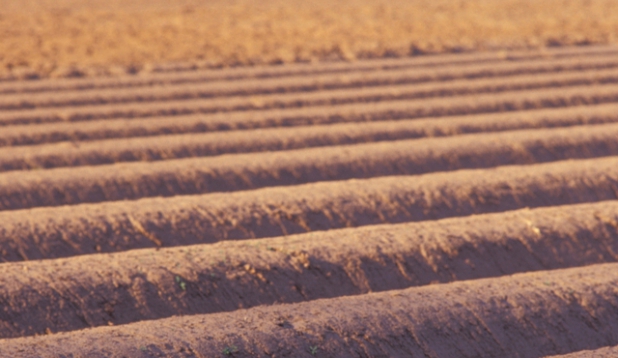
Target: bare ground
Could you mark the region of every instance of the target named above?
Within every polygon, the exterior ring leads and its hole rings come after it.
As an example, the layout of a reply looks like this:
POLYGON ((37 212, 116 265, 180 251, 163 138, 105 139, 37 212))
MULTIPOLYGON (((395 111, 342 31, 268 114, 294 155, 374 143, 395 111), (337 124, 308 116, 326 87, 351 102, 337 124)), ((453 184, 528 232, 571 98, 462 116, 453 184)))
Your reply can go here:
POLYGON ((172 64, 112 77, 2 82, 0 86, 0 301, 0 353, 11 357, 80 356, 168 356, 172 357, 271 356, 509 356, 532 357, 571 353, 590 354, 609 352, 617 345, 618 175, 616 47, 580 47, 539 51, 450 55, 215 70, 172 64))
POLYGON ((299 235, 238 242, 226 241, 212 245, 195 245, 178 248, 137 250, 122 253, 80 256, 57 260, 7 264, 0 266, 0 284, 4 289, 0 296, 4 306, 0 336, 6 338, 43 333, 47 329, 57 332, 111 324, 115 325, 179 315, 220 312, 261 305, 354 295, 446 282, 466 280, 616 261, 618 257, 618 201, 535 209, 435 221, 316 232, 299 235))
POLYGON ((311 356, 313 352, 328 357, 381 356, 458 356, 499 356, 513 354, 522 357, 536 357, 618 344, 618 266, 614 263, 577 268, 459 282, 356 296, 311 301, 307 303, 273 305, 219 314, 197 315, 142 322, 115 327, 104 327, 55 335, 2 341, 4 351, 12 356, 54 356, 68 354, 98 357, 122 354, 153 356, 224 356, 232 353, 237 357, 311 356))
POLYGON ((0 243, 4 260, 10 261, 69 256, 102 251, 119 251, 142 247, 172 246, 284 235, 311 231, 385 223, 430 220, 451 217, 505 211, 524 208, 573 204, 618 199, 618 167, 616 157, 583 161, 568 161, 542 165, 515 166, 496 169, 472 170, 416 176, 397 176, 371 179, 309 184, 298 186, 266 188, 260 190, 111 202, 95 204, 4 211, 0 213, 2 232, 0 243))
POLYGON ((618 6, 614 0, 501 0, 417 0, 413 1, 347 0, 302 2, 277 0, 261 1, 182 0, 173 2, 136 0, 123 1, 81 0, 3 0, 1 4, 0 39, 0 76, 6 79, 114 75, 182 70, 227 66, 332 61, 353 61, 357 59, 414 56, 420 54, 550 47, 560 45, 614 44, 618 35, 617 21, 618 6))

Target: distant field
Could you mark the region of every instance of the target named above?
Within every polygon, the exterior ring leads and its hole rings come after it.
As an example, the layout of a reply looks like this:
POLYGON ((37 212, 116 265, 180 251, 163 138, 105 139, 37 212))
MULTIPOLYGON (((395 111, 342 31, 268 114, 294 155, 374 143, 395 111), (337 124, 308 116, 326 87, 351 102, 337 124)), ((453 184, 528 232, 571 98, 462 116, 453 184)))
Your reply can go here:
POLYGON ((403 56, 422 53, 448 52, 616 42, 618 31, 618 2, 611 0, 431 0, 397 1, 364 0, 356 1, 247 1, 201 1, 181 0, 172 2, 159 0, 104 1, 100 0, 0 0, 0 78, 55 77, 80 76, 163 70, 170 67, 217 67, 221 66, 403 56))

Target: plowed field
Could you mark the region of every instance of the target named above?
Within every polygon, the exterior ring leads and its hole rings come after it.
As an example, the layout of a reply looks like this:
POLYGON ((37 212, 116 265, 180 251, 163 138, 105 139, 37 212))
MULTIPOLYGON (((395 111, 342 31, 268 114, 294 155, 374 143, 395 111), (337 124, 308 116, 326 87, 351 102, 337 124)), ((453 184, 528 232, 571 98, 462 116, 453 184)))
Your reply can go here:
POLYGON ((0 357, 473 357, 616 356, 618 343, 618 48, 601 46, 490 53, 443 54, 419 57, 226 69, 171 70, 141 75, 1 82, 0 88, 0 357))

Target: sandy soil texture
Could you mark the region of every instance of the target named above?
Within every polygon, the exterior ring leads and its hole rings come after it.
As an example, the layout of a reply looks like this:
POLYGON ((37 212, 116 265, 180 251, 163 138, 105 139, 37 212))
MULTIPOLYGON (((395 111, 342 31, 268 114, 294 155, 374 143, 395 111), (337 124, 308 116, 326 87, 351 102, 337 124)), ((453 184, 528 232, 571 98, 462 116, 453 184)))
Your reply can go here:
POLYGON ((131 202, 119 202, 22 210, 11 210, 0 212, 2 227, 0 245, 4 261, 24 260, 68 256, 101 251, 119 251, 142 247, 171 246, 293 234, 302 232, 385 223, 430 220, 449 217, 505 211, 529 207, 552 206, 618 199, 618 174, 616 160, 613 156, 611 160, 571 161, 549 165, 455 172, 454 175, 441 173, 422 176, 395 177, 311 184, 294 187, 271 188, 237 193, 145 199, 131 202))
POLYGON ((555 207, 426 222, 374 226, 239 242, 226 241, 215 245, 195 245, 171 249, 130 251, 118 254, 92 255, 56 260, 0 265, 0 285, 5 288, 0 297, 4 305, 5 323, 0 328, 0 337, 5 338, 41 333, 53 323, 53 331, 64 331, 104 325, 125 323, 181 315, 228 311, 260 305, 354 295, 437 283, 506 275, 521 272, 553 269, 616 261, 618 257, 618 228, 610 225, 618 220, 618 201, 555 207))
POLYGON ((7 125, 91 121, 105 119, 123 119, 165 116, 198 115, 203 118, 208 115, 209 126, 219 129, 247 129, 280 126, 292 126, 399 119, 474 114, 558 107, 612 103, 618 99, 618 84, 610 83, 592 87, 587 85, 555 88, 547 88, 524 91, 473 94, 454 97, 432 97, 424 99, 408 100, 404 98, 397 100, 372 101, 332 105, 319 103, 314 106, 292 106, 291 108, 255 110, 221 111, 218 107, 213 108, 211 100, 203 99, 169 101, 160 103, 143 103, 115 104, 107 106, 82 106, 58 108, 46 108, 27 110, 9 110, 0 112, 0 128, 7 125))
POLYGON ((154 81, 121 81, 111 88, 105 88, 97 85, 110 85, 109 81, 102 83, 93 79, 88 90, 56 88, 38 92, 33 88, 21 88, 7 85, 3 88, 6 92, 0 100, 0 109, 4 110, 144 102, 155 102, 204 98, 213 98, 212 112, 223 111, 296 107, 326 104, 338 104, 360 102, 373 102, 394 99, 412 99, 480 93, 489 93, 540 88, 613 83, 617 82, 618 65, 614 60, 617 53, 609 53, 607 57, 597 56, 590 58, 547 59, 532 61, 514 61, 507 63, 460 64, 437 68, 418 67, 366 72, 360 70, 352 72, 338 71, 324 75, 309 73, 301 75, 278 78, 207 81, 200 82, 193 76, 194 83, 176 83, 171 87, 161 87, 154 81), (504 76, 514 76, 511 82, 504 84, 504 76), (397 85, 386 92, 382 86, 397 85), (320 90, 332 90, 327 92, 315 92, 320 90))
POLYGON ((237 357, 298 356, 310 357, 319 354, 328 357, 377 356, 501 356, 516 352, 523 357, 533 357, 612 345, 618 343, 618 264, 613 263, 585 267, 429 286, 288 305, 276 305, 226 313, 171 318, 154 321, 147 321, 116 327, 104 327, 56 335, 3 341, 3 350, 13 356, 72 354, 90 356, 116 353, 177 356, 187 355, 226 356, 233 352, 237 357))
MULTIPOLYGON (((486 52, 222 69, 188 68, 174 62, 132 75, 0 82, 0 357, 345 357, 374 356, 451 357, 510 356, 531 358, 569 354, 611 356, 618 339, 618 46, 589 46, 526 51, 486 52)), ((174 14, 177 8, 157 1, 143 8, 134 8, 136 22, 147 12, 174 14)), ((53 10, 62 19, 87 10, 74 0, 71 11, 53 10)), ((189 18, 207 5, 184 1, 189 18)), ((50 1, 29 16, 39 16, 60 3, 50 1)), ((103 14, 111 8, 98 0, 90 4, 103 14)), ((211 2, 207 6, 232 6, 211 2)))
MULTIPOLYGON (((378 59, 348 63, 333 62, 279 66, 235 67, 226 69, 159 72, 144 74, 139 76, 127 75, 109 77, 92 77, 61 79, 40 79, 36 81, 12 81, 0 82, 0 94, 36 93, 50 91, 97 90, 155 86, 168 85, 185 85, 224 81, 229 87, 234 81, 255 79, 268 80, 281 80, 290 76, 300 80, 305 76, 315 77, 336 74, 345 79, 351 77, 360 83, 366 85, 374 85, 388 80, 389 71, 406 70, 426 70, 442 66, 490 64, 502 67, 502 73, 507 75, 522 74, 533 72, 542 73, 550 71, 601 68, 615 68, 615 64, 607 61, 607 57, 618 52, 616 46, 588 46, 572 48, 568 46, 536 51, 517 51, 438 55, 397 59, 378 59), (508 67, 500 66, 500 62, 525 62, 536 59, 540 60, 544 59, 563 60, 556 64, 536 60, 536 68, 508 67)), ((331 76, 323 78, 329 82, 305 82, 303 86, 292 86, 288 83, 288 89, 318 88, 325 85, 336 88, 346 87, 345 82, 331 76)), ((480 67, 481 71, 464 73, 463 77, 478 77, 495 75, 496 71, 486 67, 480 67)), ((438 79, 461 78, 462 74, 446 71, 438 79)), ((403 78, 408 83, 412 80, 422 81, 430 79, 425 76, 403 78)))
POLYGON ((136 0, 125 1, 79 0, 3 0, 0 4, 0 76, 6 78, 59 77, 161 71, 235 65, 302 62, 326 60, 351 60, 362 58, 399 57, 426 53, 513 48, 534 48, 550 46, 615 42, 618 34, 618 4, 612 0, 472 0, 413 0, 407 1, 359 0, 313 1, 309 2, 274 0, 249 1, 187 0, 173 2, 136 0))
MULTIPOLYGON (((38 145, 61 142, 58 146, 67 148, 66 142, 71 142, 77 151, 87 150, 90 141, 115 138, 132 138, 135 145, 143 141, 137 137, 153 137, 164 135, 158 143, 164 146, 185 137, 188 143, 195 137, 203 138, 202 146, 217 154, 252 151, 251 148, 262 150, 298 149, 304 147, 351 144, 378 141, 450 136, 452 135, 539 128, 565 127, 577 125, 588 125, 618 122, 618 105, 613 103, 591 106, 578 106, 559 109, 548 109, 456 116, 374 121, 361 123, 335 123, 328 125, 298 126, 290 128, 280 127, 255 128, 248 132, 244 130, 229 130, 223 122, 216 123, 210 118, 198 115, 133 119, 100 120, 78 123, 53 123, 37 125, 16 125, 3 127, 0 133, 0 146, 35 145, 31 147, 21 147, 14 150, 37 153, 38 145), (208 136, 191 133, 210 133, 208 136), (173 134, 187 134, 184 136, 173 136, 173 134)), ((152 139, 142 139, 146 143, 152 139)))
MULTIPOLYGON (((481 143, 482 147, 473 147, 476 138, 457 138, 467 140, 470 151, 461 153, 449 143, 444 143, 447 148, 437 148, 437 155, 430 150, 419 150, 409 154, 403 150, 416 146, 414 142, 400 148, 389 142, 356 147, 308 149, 300 152, 280 152, 179 160, 148 163, 124 163, 107 166, 88 166, 73 168, 59 168, 42 171, 11 171, 0 174, 0 210, 11 210, 45 206, 55 206, 160 196, 164 197, 207 193, 240 191, 266 187, 295 185, 316 182, 339 181, 339 185, 348 185, 340 181, 347 179, 382 177, 388 182, 390 176, 420 174, 437 171, 450 171, 467 168, 487 167, 520 163, 524 164, 562 159, 570 153, 573 157, 610 156, 606 158, 575 162, 571 161, 525 167, 507 167, 487 171, 486 177, 493 183, 502 182, 508 177, 534 176, 535 171, 555 173, 559 177, 600 175, 593 181, 614 186, 618 165, 614 135, 594 149, 594 144, 569 147, 560 145, 559 138, 556 147, 547 149, 533 141, 527 143, 530 149, 518 142, 494 145, 481 143), (585 168, 589 171, 587 175, 582 173, 585 168)), ((454 174, 440 173, 423 177, 422 181, 439 183, 449 177, 456 181, 463 181, 473 175, 471 170, 454 174)), ((509 187, 516 186, 514 182, 507 180, 509 187)), ((602 191, 606 188, 599 185, 598 190, 602 191)), ((555 178, 546 181, 553 184, 555 178)))
MULTIPOLYGON (((305 129, 289 130, 286 138, 281 131, 258 133, 267 135, 257 137, 254 131, 241 131, 231 135, 217 134, 165 136, 97 141, 73 145, 65 143, 5 148, 0 154, 0 171, 98 165, 126 162, 167 160, 164 167, 178 169, 193 165, 190 161, 172 161, 178 158, 216 156, 222 154, 289 150, 297 149, 272 161, 269 154, 261 153, 224 157, 236 166, 236 174, 254 183, 257 177, 273 176, 273 186, 284 171, 296 177, 303 176, 332 180, 367 176, 415 174, 433 171, 552 161, 556 160, 618 155, 618 145, 614 140, 618 135, 618 123, 593 126, 576 126, 565 128, 524 130, 487 134, 471 134, 454 137, 388 141, 390 133, 392 137, 405 136, 397 122, 391 129, 381 127, 375 132, 369 131, 372 127, 364 127, 366 132, 357 134, 357 140, 351 132, 334 132, 327 126, 328 134, 317 136, 313 133, 305 133, 305 129), (247 161, 261 167, 260 171, 272 174, 258 174, 255 169, 246 169, 247 161), (354 141, 379 142, 340 146, 339 141, 354 141), (329 172, 327 179, 323 174, 309 174, 313 170, 329 172), (321 168, 307 169, 318 165, 314 162, 321 162, 321 168), (329 148, 301 149, 315 146, 329 148), (272 165, 276 163, 285 169, 279 169, 272 165)), ((201 171, 215 171, 210 180, 216 183, 218 175, 231 178, 215 159, 199 159, 201 171)), ((151 163, 150 167, 155 170, 147 175, 154 179, 161 175, 161 168, 151 163)), ((104 170, 116 171, 115 166, 108 166, 104 170)), ((83 180, 88 176, 82 174, 75 174, 83 180)), ((297 178, 296 183, 302 183, 303 179, 297 178)), ((134 167, 139 172, 139 164, 134 167)))
POLYGON ((556 356, 551 356, 554 358, 562 357, 567 358, 609 358, 618 356, 618 347, 606 347, 593 350, 586 350, 568 354, 556 356))
POLYGON ((618 51, 615 46, 584 46, 582 47, 558 47, 533 51, 529 50, 515 50, 496 52, 473 52, 461 54, 444 54, 428 56, 415 56, 395 59, 391 58, 375 59, 368 61, 346 62, 327 62, 304 64, 286 64, 286 66, 244 66, 221 69, 196 69, 189 71, 174 71, 149 73, 138 76, 130 75, 57 79, 39 79, 35 81, 6 81, 0 82, 0 93, 33 93, 54 90, 60 91, 116 88, 161 85, 172 85, 198 83, 223 80, 228 81, 233 81, 245 79, 265 79, 307 75, 342 74, 361 72, 418 68, 428 68, 446 65, 492 63, 497 64, 501 61, 518 61, 548 58, 559 59, 578 58, 591 55, 605 57, 618 51))

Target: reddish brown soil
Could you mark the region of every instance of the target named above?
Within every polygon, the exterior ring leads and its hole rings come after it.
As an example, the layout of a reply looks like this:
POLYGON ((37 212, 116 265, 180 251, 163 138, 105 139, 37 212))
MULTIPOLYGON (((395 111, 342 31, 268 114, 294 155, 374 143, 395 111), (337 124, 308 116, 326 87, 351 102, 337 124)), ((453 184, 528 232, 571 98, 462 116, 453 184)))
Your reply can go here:
MULTIPOLYGON (((57 107, 66 112, 72 106, 115 104, 138 102, 155 102, 204 98, 212 98, 212 101, 201 101, 201 112, 218 112, 238 110, 301 107, 316 105, 330 105, 360 102, 371 102, 497 92, 543 88, 612 83, 618 82, 618 66, 614 61, 615 54, 605 59, 594 59, 586 61, 565 60, 563 65, 556 64, 557 60, 548 60, 500 65, 490 64, 464 66, 458 65, 452 68, 400 70, 349 74, 293 77, 236 81, 223 81, 168 87, 127 88, 92 91, 79 91, 7 94, 0 101, 0 109, 5 110, 57 107), (506 76, 515 76, 508 84, 503 81, 506 76), (394 86, 387 89, 382 86, 394 86)), ((116 111, 124 107, 115 106, 116 111)))
POLYGON ((533 207, 550 206, 618 199, 618 165, 616 156, 608 159, 557 162, 553 164, 505 167, 496 169, 459 171, 454 173, 439 173, 420 176, 402 176, 312 184, 290 187, 278 187, 243 192, 159 198, 85 205, 0 212, 2 257, 9 261, 69 256, 100 251, 118 251, 141 247, 169 246, 283 235, 310 231, 384 223, 428 220, 533 207))
MULTIPOLYGON (((299 80, 304 76, 316 77, 323 74, 350 75, 359 72, 361 77, 374 75, 373 71, 389 71, 419 67, 416 73, 421 73, 432 67, 462 65, 474 66, 485 63, 490 66, 484 66, 487 74, 495 71, 490 65, 504 66, 501 61, 520 61, 546 58, 560 61, 560 66, 552 65, 546 61, 537 61, 541 66, 544 62, 546 71, 565 69, 565 65, 572 69, 576 69, 577 63, 584 64, 604 63, 611 68, 616 66, 606 60, 618 52, 618 47, 596 46, 586 46, 588 47, 540 49, 536 51, 506 51, 437 55, 396 59, 374 59, 369 61, 302 64, 294 64, 282 66, 241 67, 212 70, 191 70, 183 72, 173 69, 167 73, 163 71, 147 74, 123 76, 61 79, 30 81, 12 81, 0 82, 0 94, 49 92, 134 87, 144 87, 162 85, 179 85, 183 84, 222 81, 230 86, 234 86, 234 81, 246 79, 257 79, 283 78, 294 76, 299 80)), ((324 76, 328 83, 341 83, 336 76, 324 76)), ((451 71, 449 76, 462 77, 461 71, 451 71)), ((526 73, 525 67, 515 65, 522 73, 526 73)), ((387 76, 390 72, 376 74, 381 78, 387 76)), ((287 84, 295 85, 292 81, 287 84)))
MULTIPOLYGON (((308 172, 307 167, 315 167, 317 161, 323 162, 324 169, 317 170, 330 172, 329 179, 345 179, 351 177, 363 177, 356 167, 365 161, 363 171, 376 175, 411 174, 444 170, 512 164, 533 163, 572 158, 581 158, 618 155, 618 123, 596 126, 579 126, 563 129, 540 129, 488 134, 463 135, 453 138, 395 141, 348 146, 329 145, 329 137, 343 142, 355 133, 329 133, 323 139, 309 133, 307 142, 303 141, 305 134, 302 128, 288 131, 288 138, 280 137, 281 131, 276 131, 268 137, 268 131, 261 132, 245 131, 225 135, 201 134, 173 135, 80 143, 63 143, 46 145, 6 148, 0 153, 0 171, 95 165, 124 162, 168 160, 165 165, 180 167, 196 164, 187 161, 183 162, 168 161, 175 158, 210 156, 232 153, 275 151, 316 146, 329 147, 325 149, 296 150, 288 153, 297 164, 285 164, 291 172, 308 172), (388 169, 375 167, 375 162, 384 167, 396 162, 396 168, 388 169), (441 164, 441 160, 459 164, 441 164), (346 170, 347 174, 332 174, 346 170)), ((236 161, 237 173, 253 183, 258 175, 265 178, 265 174, 247 173, 243 158, 250 158, 250 162, 260 165, 264 171, 273 173, 273 185, 281 175, 281 169, 269 168, 272 164, 269 154, 256 154, 243 157, 228 158, 229 162, 236 161)), ((361 140, 378 142, 386 128, 379 128, 377 133, 355 134, 361 140)), ((219 165, 202 160, 199 166, 229 177, 219 165)), ((390 133, 400 133, 396 122, 390 133)), ((290 162, 285 157, 279 156, 276 162, 290 162)), ((75 174, 83 181, 87 175, 75 174)), ((151 173, 149 177, 158 177, 160 173, 151 173)), ((116 171, 112 165, 106 171, 116 171)))
MULTIPOLYGON (((17 125, 3 127, 0 133, 0 146, 29 145, 59 142, 71 142, 77 147, 89 146, 89 141, 112 138, 132 138, 150 136, 169 135, 165 138, 172 140, 171 134, 214 132, 209 136, 203 136, 203 145, 211 145, 216 153, 233 152, 234 148, 238 148, 237 152, 250 151, 246 148, 262 143, 262 149, 294 149, 304 147, 348 144, 386 140, 408 139, 461 134, 536 128, 545 128, 589 124, 618 123, 618 105, 613 103, 592 106, 580 106, 557 109, 541 109, 524 111, 482 114, 471 116, 451 116, 444 118, 431 117, 406 120, 382 120, 373 122, 318 125, 287 128, 276 127, 251 129, 252 136, 243 131, 226 131, 229 127, 226 123, 213 121, 207 117, 199 115, 118 120, 98 120, 83 122, 78 125, 71 123, 53 123, 36 125, 17 125), (215 149, 219 145, 228 149, 215 149)), ((249 129, 252 123, 243 123, 237 127, 249 129)), ((161 145, 165 145, 165 141, 159 141, 161 145)))
POLYGON ((323 64, 215 70, 159 69, 164 72, 121 77, 2 82, 0 89, 0 355, 14 357, 107 357, 326 356, 536 357, 606 349, 618 344, 618 73, 616 47, 494 54, 470 54, 323 64))
MULTIPOLYGON (((512 164, 510 156, 505 158, 499 151, 494 157, 480 158, 458 154, 451 161, 448 156, 427 160, 419 156, 419 163, 412 160, 400 161, 411 158, 405 153, 397 152, 386 162, 379 151, 352 151, 358 148, 344 148, 340 152, 317 149, 297 156, 286 153, 265 154, 265 161, 255 161, 255 155, 231 158, 224 156, 207 159, 187 159, 174 162, 117 164, 112 168, 106 166, 90 167, 81 167, 77 169, 56 169, 48 171, 19 171, 0 174, 0 210, 12 210, 43 206, 55 206, 160 196, 169 196, 244 190, 273 186, 297 185, 302 183, 405 174, 416 174, 431 171, 459 169, 468 162, 468 167, 512 164), (216 164, 209 167, 204 164, 208 160, 216 164), (313 160, 318 155, 324 160, 313 160)), ((516 186, 515 179, 525 175, 535 178, 539 189, 553 185, 554 178, 536 178, 537 173, 546 172, 555 173, 563 178, 584 177, 592 182, 614 187, 618 173, 618 157, 603 158, 574 163, 569 161, 544 166, 534 165, 527 167, 507 167, 486 172, 487 181, 497 186, 503 185, 516 186), (582 174, 584 167, 589 172, 582 174)), ((440 173, 422 178, 410 177, 406 180, 400 177, 378 179, 372 182, 360 182, 370 186, 378 183, 413 182, 441 183, 447 181, 463 182, 467 184, 478 183, 474 176, 483 174, 468 171, 452 174, 440 173)), ((520 155, 525 163, 535 162, 527 150, 512 155, 520 155)), ((607 199, 614 199, 616 194, 604 194, 606 186, 599 186, 598 190, 607 199)), ((540 149, 540 156, 561 154, 540 149)), ((349 183, 337 183, 338 187, 347 187, 349 183)))
POLYGON ((436 285, 355 296, 320 300, 288 305, 275 305, 225 313, 176 317, 154 321, 146 321, 115 327, 106 327, 33 338, 20 338, 2 341, 4 352, 12 356, 54 356, 70 354, 81 356, 97 356, 114 355, 118 352, 131 356, 223 356, 232 351, 236 357, 301 356, 310 357, 312 352, 328 357, 379 356, 506 356, 514 352, 523 357, 532 357, 601 347, 618 343, 618 264, 609 264, 436 285))
POLYGON ((43 333, 45 328, 63 331, 110 324, 120 324, 175 315, 227 311, 259 305, 353 295, 445 282, 506 275, 521 272, 553 269, 616 261, 618 255, 618 201, 547 208, 434 221, 317 232, 294 236, 236 242, 228 241, 213 245, 196 245, 170 249, 135 250, 123 253, 80 256, 65 259, 0 265, 0 286, 4 287, 0 299, 4 304, 0 337, 13 337, 43 333))
POLYGON ((102 106, 85 106, 66 109, 58 108, 0 111, 0 126, 15 124, 42 123, 50 123, 66 121, 87 121, 101 119, 120 119, 197 114, 210 114, 209 122, 217 122, 217 127, 221 129, 273 127, 277 126, 321 124, 331 123, 373 121, 392 119, 418 118, 422 117, 489 113, 513 110, 526 110, 551 107, 564 107, 618 102, 618 84, 611 83, 597 86, 581 86, 532 90, 523 92, 502 92, 495 94, 467 95, 454 97, 443 97, 405 101, 391 101, 334 105, 320 105, 303 108, 291 108, 215 113, 209 104, 210 100, 192 100, 166 101, 162 103, 139 103, 102 106))

